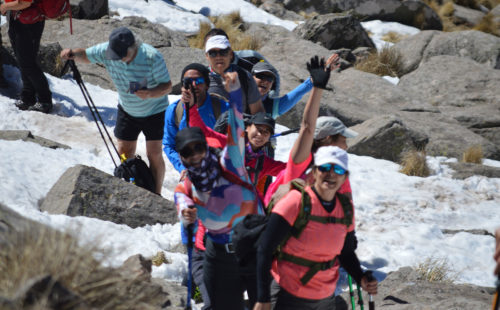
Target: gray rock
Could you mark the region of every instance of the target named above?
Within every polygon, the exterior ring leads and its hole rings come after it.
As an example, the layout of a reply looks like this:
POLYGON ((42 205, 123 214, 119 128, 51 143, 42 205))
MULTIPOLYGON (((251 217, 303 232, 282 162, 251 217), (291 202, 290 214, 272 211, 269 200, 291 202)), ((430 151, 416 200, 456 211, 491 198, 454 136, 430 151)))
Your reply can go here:
POLYGON ((454 11, 452 16, 453 22, 457 25, 465 24, 466 26, 471 27, 472 27, 478 24, 486 14, 478 10, 476 10, 466 7, 460 5, 454 4, 454 11))
POLYGON ((426 151, 427 155, 436 156, 446 156, 461 159, 464 151, 468 148, 474 145, 482 145, 483 153, 486 158, 496 159, 500 158, 500 151, 498 146, 463 126, 459 122, 445 114, 441 113, 423 112, 408 112, 400 111, 397 114, 409 128, 411 128, 428 136, 429 142, 426 147, 426 151))
POLYGON ((425 60, 438 55, 448 55, 461 57, 471 59, 479 63, 483 63, 492 68, 500 69, 500 38, 480 31, 470 30, 468 31, 446 32, 440 33, 432 38, 425 50, 422 59, 425 60))
POLYGON ((62 149, 70 149, 70 147, 66 145, 41 137, 32 135, 31 131, 23 130, 0 130, 0 140, 7 140, 12 141, 19 140, 36 143, 44 147, 55 149, 61 148, 62 149))
POLYGON ((163 224, 173 224, 178 222, 177 213, 174 203, 146 190, 107 174, 92 167, 78 165, 68 169, 52 187, 43 201, 40 210, 53 214, 63 214, 71 216, 87 216, 109 221, 119 224, 125 224, 133 228, 146 225, 163 224))
POLYGON ((409 128, 397 117, 393 115, 385 115, 375 117, 351 128, 359 133, 357 137, 349 140, 349 152, 355 154, 368 156, 398 162, 401 160, 401 155, 406 151, 416 149, 424 149, 429 139, 426 135, 409 128))
POLYGON ((73 18, 93 20, 98 19, 104 16, 109 15, 109 11, 108 0, 70 0, 71 7, 72 13, 73 18))
POLYGON ((458 162, 460 163, 445 163, 449 166, 454 170, 453 178, 460 179, 465 179, 474 175, 483 176, 490 178, 500 178, 500 168, 483 165, 479 164, 467 163, 458 162))
POLYGON ((397 50, 402 57, 402 67, 399 72, 404 75, 416 69, 420 63, 423 57, 424 52, 426 48, 434 36, 440 34, 440 32, 431 30, 422 31, 415 35, 407 37, 393 45, 393 48, 397 50))
POLYGON ((62 71, 64 64, 59 56, 62 48, 58 42, 53 42, 55 43, 44 44, 40 46, 39 55, 40 64, 43 71, 57 77, 61 77, 64 73, 62 71))
POLYGON ((316 16, 297 26, 294 30, 294 32, 304 39, 310 40, 318 43, 328 49, 334 49, 345 48, 354 49, 358 47, 370 47, 375 48, 374 44, 364 29, 356 18, 350 15, 328 14, 316 16))
POLYGON ((297 21, 303 21, 304 17, 292 11, 285 9, 285 8, 282 3, 275 0, 271 0, 269 1, 265 1, 258 7, 261 9, 265 11, 282 19, 297 21))
POLYGON ((493 21, 497 23, 500 23, 500 5, 498 5, 494 7, 490 12, 490 14, 494 16, 493 21))
MULTIPOLYGON (((488 309, 491 305, 493 289, 475 286, 440 282, 429 282, 422 278, 419 273, 414 270, 410 267, 404 267, 394 272, 390 272, 384 280, 379 285, 378 290, 378 294, 373 297, 377 309, 406 310, 445 309, 488 309)), ((342 297, 349 299, 349 292, 343 292, 342 297)), ((369 299, 366 294, 364 297, 365 302, 369 299)))
POLYGON ((316 12, 320 14, 325 14, 335 12, 343 12, 352 10, 355 14, 359 16, 364 20, 370 20, 379 19, 385 21, 392 21, 416 27, 420 29, 428 30, 429 29, 442 30, 442 24, 439 15, 423 2, 418 0, 325 0, 327 1, 319 0, 304 1, 296 0, 284 0, 285 8, 297 12, 304 11, 308 13, 316 12))
POLYGON ((158 49, 162 54, 165 60, 170 76, 172 83, 172 94, 181 94, 181 73, 185 66, 191 63, 195 63, 207 64, 207 61, 205 57, 205 53, 201 49, 197 49, 186 47, 163 47, 158 49))
POLYGON ((466 107, 484 104, 497 106, 500 102, 500 93, 497 88, 500 83, 500 71, 488 68, 488 66, 480 64, 467 58, 452 56, 437 56, 429 58, 420 64, 418 69, 402 77, 399 82, 398 87, 406 92, 410 98, 415 97, 419 97, 426 103, 439 107, 443 106, 466 107))

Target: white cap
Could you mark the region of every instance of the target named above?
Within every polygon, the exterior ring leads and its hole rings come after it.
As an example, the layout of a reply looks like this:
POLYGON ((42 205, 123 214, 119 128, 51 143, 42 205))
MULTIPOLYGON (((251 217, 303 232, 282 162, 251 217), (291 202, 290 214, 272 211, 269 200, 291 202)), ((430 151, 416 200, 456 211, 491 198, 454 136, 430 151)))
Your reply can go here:
POLYGON ((343 168, 348 172, 348 157, 347 152, 340 148, 336 146, 323 146, 318 149, 314 155, 314 166, 320 166, 324 164, 331 163, 337 164, 343 168))
POLYGON ((225 49, 231 47, 229 40, 224 36, 222 35, 215 35, 217 36, 210 37, 207 41, 205 45, 205 52, 207 52, 214 48, 225 49))

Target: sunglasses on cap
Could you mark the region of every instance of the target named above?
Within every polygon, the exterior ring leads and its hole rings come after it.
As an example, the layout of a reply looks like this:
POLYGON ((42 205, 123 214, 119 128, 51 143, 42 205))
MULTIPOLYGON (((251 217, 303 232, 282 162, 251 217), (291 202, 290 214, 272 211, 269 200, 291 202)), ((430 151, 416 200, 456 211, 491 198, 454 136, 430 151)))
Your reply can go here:
POLYGON ((274 81, 274 77, 268 74, 264 73, 256 73, 254 76, 261 80, 264 80, 268 82, 272 82, 274 81))
POLYGON ((230 49, 229 48, 225 48, 227 49, 215 50, 213 49, 209 51, 208 52, 209 57, 214 58, 218 56, 216 55, 223 56, 227 56, 229 53, 230 49))
POLYGON ((183 78, 183 80, 182 80, 184 85, 192 85, 193 81, 196 85, 204 84, 205 83, 205 79, 202 77, 199 77, 195 78, 183 78))
POLYGON ((326 163, 328 164, 325 164, 318 166, 317 167, 320 172, 326 173, 332 170, 332 168, 334 172, 339 175, 344 175, 346 172, 346 170, 339 165, 330 163, 326 163))
POLYGON ((186 147, 184 148, 179 152, 182 157, 187 158, 196 154, 200 154, 206 151, 208 149, 207 148, 206 144, 202 143, 197 143, 191 147, 186 147))

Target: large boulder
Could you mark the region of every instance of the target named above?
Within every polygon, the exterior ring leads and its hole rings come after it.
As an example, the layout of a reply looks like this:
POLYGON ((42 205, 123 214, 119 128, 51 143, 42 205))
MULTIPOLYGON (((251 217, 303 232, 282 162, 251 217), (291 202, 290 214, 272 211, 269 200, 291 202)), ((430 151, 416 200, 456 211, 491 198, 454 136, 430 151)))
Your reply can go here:
MULTIPOLYGON (((494 289, 471 285, 455 284, 441 281, 429 282, 419 273, 410 267, 403 267, 396 271, 390 272, 384 280, 378 285, 378 294, 372 297, 377 308, 396 310, 439 309, 488 309, 491 305, 494 289)), ((342 294, 343 298, 349 299, 349 292, 347 291, 342 294)))
POLYGON ((172 83, 172 94, 180 94, 182 85, 181 80, 181 73, 185 66, 191 63, 197 63, 206 64, 207 62, 205 57, 205 53, 200 49, 191 48, 187 47, 162 47, 158 49, 162 54, 169 72, 172 83))
POLYGON ((98 19, 104 16, 109 15, 109 11, 108 0, 70 0, 71 7, 72 13, 73 18, 82 19, 86 19, 93 20, 98 19))
POLYGON ((485 65, 476 62, 470 59, 456 56, 435 56, 429 58, 421 63, 418 69, 402 77, 399 82, 398 87, 402 89, 410 97, 419 97, 426 103, 439 107, 445 106, 460 107, 469 107, 479 105, 493 105, 498 107, 500 103, 500 93, 497 86, 500 85, 500 70, 494 70, 485 65))
POLYGON ((331 14, 326 14, 313 17, 295 28, 294 32, 304 39, 310 40, 318 43, 328 49, 334 49, 345 48, 354 49, 358 47, 370 47, 374 48, 375 46, 365 30, 361 25, 358 19, 351 15, 331 14))
POLYGON ((146 225, 163 224, 174 224, 178 222, 177 211, 174 203, 160 196, 91 167, 79 165, 68 169, 52 187, 44 199, 40 209, 52 214, 63 214, 71 216, 83 216, 92 217, 120 224, 125 224, 133 228, 146 225))
POLYGON ((402 56, 403 60, 402 74, 406 74, 414 70, 419 66, 420 62, 439 55, 446 55, 462 57, 471 59, 479 63, 483 63, 492 68, 500 69, 500 38, 483 32, 476 31, 439 32, 437 31, 423 31, 415 35, 406 38, 398 42, 394 46, 402 56))
POLYGON ((398 162, 401 160, 401 155, 406 151, 417 149, 424 149, 429 139, 426 135, 411 129, 406 126, 401 119, 393 115, 381 115, 373 118, 351 128, 361 134, 356 137, 349 140, 349 152, 354 154, 361 155, 398 162))
POLYGON ((285 8, 297 12, 304 11, 309 13, 316 12, 320 14, 325 14, 335 12, 353 11, 357 15, 366 20, 372 20, 379 19, 385 21, 392 21, 416 27, 420 29, 429 29, 442 30, 442 24, 438 15, 428 6, 423 1, 415 0, 319 0, 312 0, 308 1, 294 0, 284 0, 285 8))
POLYGON ((486 14, 478 10, 475 10, 470 8, 455 4, 453 4, 454 10, 452 16, 453 23, 457 25, 465 25, 469 27, 472 27, 480 23, 483 18, 486 14))
POLYGON ((282 19, 297 21, 303 21, 305 18, 298 14, 292 11, 286 9, 281 1, 273 0, 269 0, 267 1, 263 1, 263 3, 258 7, 261 9, 282 19))

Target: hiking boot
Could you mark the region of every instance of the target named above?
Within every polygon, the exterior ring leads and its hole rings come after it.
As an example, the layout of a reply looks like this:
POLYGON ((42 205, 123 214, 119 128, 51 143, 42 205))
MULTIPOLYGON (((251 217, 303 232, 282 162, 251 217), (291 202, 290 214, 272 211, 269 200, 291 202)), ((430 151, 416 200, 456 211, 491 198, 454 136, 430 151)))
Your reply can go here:
POLYGON ((28 103, 21 100, 17 100, 19 101, 16 101, 15 105, 18 109, 23 111, 27 110, 35 104, 33 103, 28 103))
POLYGON ((44 113, 48 113, 52 110, 53 106, 51 102, 49 103, 45 103, 37 102, 37 103, 29 108, 30 111, 36 111, 44 113))

